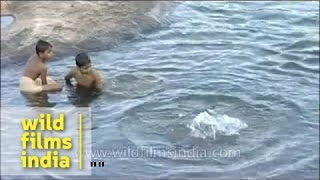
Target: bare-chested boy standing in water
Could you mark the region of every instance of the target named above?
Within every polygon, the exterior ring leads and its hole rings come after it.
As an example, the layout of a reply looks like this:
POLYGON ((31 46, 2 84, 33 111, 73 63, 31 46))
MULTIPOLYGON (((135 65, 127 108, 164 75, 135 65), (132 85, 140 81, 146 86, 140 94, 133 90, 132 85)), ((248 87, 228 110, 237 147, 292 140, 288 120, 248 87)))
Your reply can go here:
POLYGON ((20 90, 23 92, 35 93, 53 91, 61 91, 63 86, 57 83, 49 77, 47 75, 47 68, 46 64, 49 59, 52 58, 53 54, 52 49, 52 45, 49 43, 45 41, 41 40, 39 40, 36 45, 36 54, 31 57, 26 64, 23 75, 20 80, 20 90))
POLYGON ((71 80, 73 78, 75 79, 77 83, 77 87, 92 88, 96 88, 94 89, 100 90, 104 87, 103 86, 100 75, 99 74, 96 70, 91 67, 91 61, 89 57, 86 53, 79 53, 75 58, 76 63, 76 67, 72 68, 68 74, 65 77, 66 84, 71 85, 72 85, 71 80))

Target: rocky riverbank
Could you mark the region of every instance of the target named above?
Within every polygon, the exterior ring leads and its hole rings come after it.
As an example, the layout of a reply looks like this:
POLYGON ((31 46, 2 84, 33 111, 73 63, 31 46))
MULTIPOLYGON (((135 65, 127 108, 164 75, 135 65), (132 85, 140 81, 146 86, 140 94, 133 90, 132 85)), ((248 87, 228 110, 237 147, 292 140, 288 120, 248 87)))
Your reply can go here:
POLYGON ((55 53, 57 58, 64 55, 71 55, 83 51, 95 51, 107 49, 114 47, 121 41, 135 37, 139 33, 160 27, 160 26, 166 15, 170 2, 134 1, 127 2, 125 1, 12 1, 8 3, 1 2, 1 14, 11 12, 16 18, 15 22, 8 28, 1 29, 1 64, 8 61, 16 61, 24 59, 31 55, 34 51, 35 42, 41 38, 50 42, 54 45, 55 53))

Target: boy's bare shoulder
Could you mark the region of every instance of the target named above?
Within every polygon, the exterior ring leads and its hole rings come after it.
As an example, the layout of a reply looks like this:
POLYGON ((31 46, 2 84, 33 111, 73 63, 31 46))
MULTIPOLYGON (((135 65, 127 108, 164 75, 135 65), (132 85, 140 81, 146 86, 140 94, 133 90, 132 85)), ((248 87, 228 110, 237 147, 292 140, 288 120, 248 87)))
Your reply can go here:
POLYGON ((75 68, 76 67, 72 67, 68 72, 66 76, 67 77, 71 78, 71 77, 75 76, 76 73, 75 68))
POLYGON ((100 74, 98 70, 94 69, 92 69, 92 71, 94 75, 98 75, 99 77, 100 74))
POLYGON ((38 75, 39 74, 42 72, 46 71, 47 69, 46 65, 37 59, 39 57, 35 56, 33 56, 29 58, 26 64, 24 71, 24 76, 31 77, 29 78, 35 79, 38 75))
POLYGON ((32 56, 29 60, 33 67, 41 68, 42 69, 46 69, 47 68, 45 64, 42 62, 41 61, 38 56, 34 55, 35 56, 32 56))
POLYGON ((100 79, 101 78, 100 75, 99 71, 95 70, 97 69, 92 69, 92 74, 95 79, 100 79))
POLYGON ((70 70, 71 73, 76 73, 77 71, 77 67, 72 67, 70 70))

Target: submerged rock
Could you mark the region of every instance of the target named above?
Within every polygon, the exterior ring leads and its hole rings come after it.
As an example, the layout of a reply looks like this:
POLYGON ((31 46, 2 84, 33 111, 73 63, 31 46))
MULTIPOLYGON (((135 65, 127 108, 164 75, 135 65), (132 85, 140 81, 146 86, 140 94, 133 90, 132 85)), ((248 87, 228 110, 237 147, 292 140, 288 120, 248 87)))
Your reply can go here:
POLYGON ((6 61, 15 61, 27 58, 34 52, 35 43, 41 38, 48 41, 53 44, 56 56, 71 55, 83 51, 97 51, 111 48, 118 44, 119 41, 132 38, 139 33, 159 27, 165 16, 170 2, 157 2, 129 1, 131 2, 121 1, 10 1, 4 8, 9 9, 16 18, 15 22, 8 27, 1 30, 1 65, 6 61))

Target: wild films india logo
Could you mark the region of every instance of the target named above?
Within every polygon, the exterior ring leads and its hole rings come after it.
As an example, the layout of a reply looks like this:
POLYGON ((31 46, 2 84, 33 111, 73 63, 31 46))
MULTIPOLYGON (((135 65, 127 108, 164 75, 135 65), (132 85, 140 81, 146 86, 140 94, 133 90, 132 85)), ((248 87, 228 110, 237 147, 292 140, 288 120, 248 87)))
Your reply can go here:
MULTIPOLYGON (((56 137, 43 137, 42 131, 63 131, 65 128, 65 115, 61 113, 57 119, 51 120, 51 114, 40 114, 40 117, 36 119, 26 119, 22 118, 21 123, 24 132, 21 138, 22 153, 21 157, 22 167, 25 168, 39 168, 39 166, 43 168, 70 168, 70 157, 63 155, 59 155, 59 150, 63 149, 66 150, 70 150, 72 147, 72 137, 62 137, 64 138, 56 137), (32 150, 37 149, 46 151, 46 155, 39 157, 36 155, 29 155, 26 150, 28 145, 30 145, 32 150), (38 128, 41 132, 35 132, 38 128)), ((82 168, 80 162, 79 166, 80 170, 82 168)), ((80 115, 80 121, 82 121, 81 114, 80 115)))
POLYGON ((83 156, 84 152, 91 150, 91 114, 89 108, 73 108, 56 109, 46 108, 28 108, 24 109, 4 108, 1 111, 1 173, 8 175, 45 175, 49 174, 62 175, 91 175, 91 169, 90 167, 91 157, 83 156))

